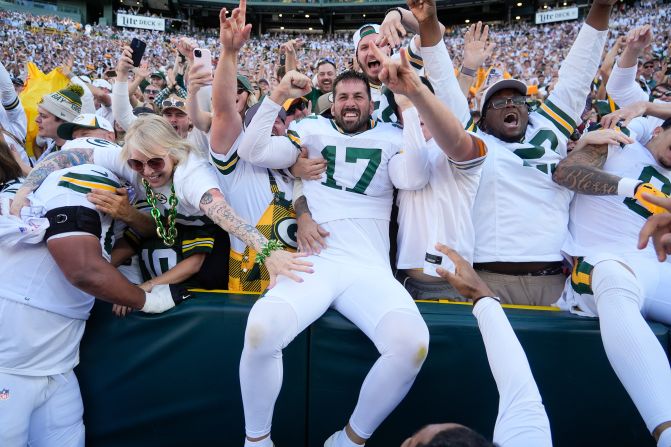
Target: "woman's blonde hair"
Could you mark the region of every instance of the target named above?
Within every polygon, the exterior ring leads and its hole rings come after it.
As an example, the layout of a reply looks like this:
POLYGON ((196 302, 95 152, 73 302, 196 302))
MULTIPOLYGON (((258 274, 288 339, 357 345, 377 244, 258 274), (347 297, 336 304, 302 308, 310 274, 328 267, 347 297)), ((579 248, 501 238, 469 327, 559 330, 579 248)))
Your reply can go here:
POLYGON ((132 149, 136 150, 149 158, 155 157, 157 154, 153 150, 157 147, 164 148, 177 165, 178 164, 185 161, 194 148, 188 141, 180 137, 169 122, 164 118, 160 116, 152 114, 138 116, 126 133, 124 145, 121 155, 124 160, 128 160, 132 149))
POLYGON ((247 98, 245 111, 255 105, 258 101, 257 97, 252 93, 249 93, 248 91, 248 98, 247 98))

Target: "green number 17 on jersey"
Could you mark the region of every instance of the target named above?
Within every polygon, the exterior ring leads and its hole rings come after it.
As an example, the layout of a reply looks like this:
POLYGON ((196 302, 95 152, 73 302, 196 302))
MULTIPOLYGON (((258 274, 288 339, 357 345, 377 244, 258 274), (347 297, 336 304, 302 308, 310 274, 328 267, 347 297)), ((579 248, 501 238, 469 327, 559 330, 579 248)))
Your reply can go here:
MULTIPOLYGON (((345 188, 346 191, 360 194, 364 194, 374 177, 377 170, 381 163, 382 153, 382 149, 345 147, 345 163, 356 163, 361 159, 367 159, 368 163, 361 176, 353 188, 345 188)), ((336 146, 328 145, 321 152, 324 158, 327 162, 326 179, 322 184, 329 187, 342 190, 343 186, 338 184, 334 177, 336 169, 336 156, 337 150, 336 146)))

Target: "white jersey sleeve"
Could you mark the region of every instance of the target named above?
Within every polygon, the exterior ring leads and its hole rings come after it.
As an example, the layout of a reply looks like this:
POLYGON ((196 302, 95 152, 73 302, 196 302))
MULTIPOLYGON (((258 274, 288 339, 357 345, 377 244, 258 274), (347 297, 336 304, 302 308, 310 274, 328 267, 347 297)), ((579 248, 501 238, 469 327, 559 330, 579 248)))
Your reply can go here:
POLYGON ((616 63, 613 68, 606 86, 606 92, 619 107, 625 107, 636 102, 645 101, 649 101, 649 95, 640 87, 636 81, 637 65, 626 68, 622 68, 616 63))
POLYGON ((27 129, 27 120, 24 108, 18 97, 13 103, 5 106, 0 112, 0 124, 2 127, 20 140, 25 140, 27 129))
POLYGON ((597 73, 603 51, 608 34, 607 30, 599 31, 587 24, 583 24, 580 31, 567 56, 563 62, 559 71, 559 81, 545 102, 550 103, 556 108, 564 111, 570 119, 575 129, 575 122, 579 122, 581 115, 585 108, 585 102, 590 91, 593 80, 597 73))
POLYGON ((444 41, 442 40, 433 47, 421 47, 421 55, 424 61, 425 69, 435 91, 436 97, 451 110, 465 127, 470 130, 472 129, 472 121, 468 101, 462 92, 454 71, 454 66, 444 41))
POLYGON ((389 176, 394 186, 399 189, 410 190, 417 190, 423 188, 429 180, 429 167, 426 144, 422 132, 418 113, 416 109, 413 107, 403 112, 404 125, 403 130, 403 149, 389 160, 389 176))
POLYGON ((133 109, 128 95, 128 82, 118 80, 113 84, 112 97, 112 107, 114 119, 124 130, 128 130, 128 129, 137 117, 133 113, 133 109))
POLYGON ((551 447, 552 443, 549 421, 537 386, 524 351, 511 326, 500 304, 493 299, 484 298, 473 308, 473 313, 477 320, 485 347, 490 368, 499 393, 499 405, 497 418, 494 430, 493 441, 501 447, 551 447))
MULTIPOLYGON (((242 159, 261 167, 275 169, 283 169, 292 166, 299 154, 300 146, 296 148, 290 139, 282 136, 271 137, 273 123, 282 107, 267 97, 262 103, 244 133, 236 154, 242 159)), ((289 134, 294 130, 296 125, 292 123, 289 128, 289 134)))

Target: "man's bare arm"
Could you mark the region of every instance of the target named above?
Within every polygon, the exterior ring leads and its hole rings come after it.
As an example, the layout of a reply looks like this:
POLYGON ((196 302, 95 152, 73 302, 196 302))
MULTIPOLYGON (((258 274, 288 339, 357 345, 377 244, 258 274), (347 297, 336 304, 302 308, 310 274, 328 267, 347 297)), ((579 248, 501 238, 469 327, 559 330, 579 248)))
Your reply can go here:
POLYGON ((559 163, 553 175, 553 180, 558 184, 576 192, 588 195, 618 195, 618 184, 622 177, 605 172, 602 168, 606 160, 608 153, 608 145, 588 145, 581 149, 572 151, 567 157, 559 163))

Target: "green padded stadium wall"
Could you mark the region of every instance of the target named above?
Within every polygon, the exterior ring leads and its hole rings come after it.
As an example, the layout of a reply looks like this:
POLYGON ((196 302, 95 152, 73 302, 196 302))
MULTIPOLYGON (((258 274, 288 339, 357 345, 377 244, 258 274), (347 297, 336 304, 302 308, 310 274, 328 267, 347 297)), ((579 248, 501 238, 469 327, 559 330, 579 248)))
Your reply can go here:
MULTIPOLYGON (((84 400, 87 446, 145 446, 241 446, 245 437, 238 369, 247 315, 256 296, 203 293, 165 314, 152 316, 134 313, 122 320, 113 316, 109 305, 98 302, 90 319, 81 348, 81 364, 77 370, 84 400)), ((654 446, 638 413, 610 368, 601 344, 597 320, 577 317, 561 312, 509 309, 505 310, 527 354, 549 415, 556 447, 602 446, 654 446)), ((497 411, 498 397, 475 319, 469 305, 418 303, 431 332, 430 354, 408 396, 368 442, 367 447, 398 447, 404 439, 426 423, 452 421, 468 425, 491 437, 497 411)), ((378 355, 372 343, 348 321, 332 310, 292 342, 284 353, 284 385, 277 404, 273 425, 273 438, 277 447, 321 447, 327 436, 344 425, 355 404, 362 381, 378 355)), ((668 353, 669 335, 667 328, 656 323, 650 326, 668 353)))

